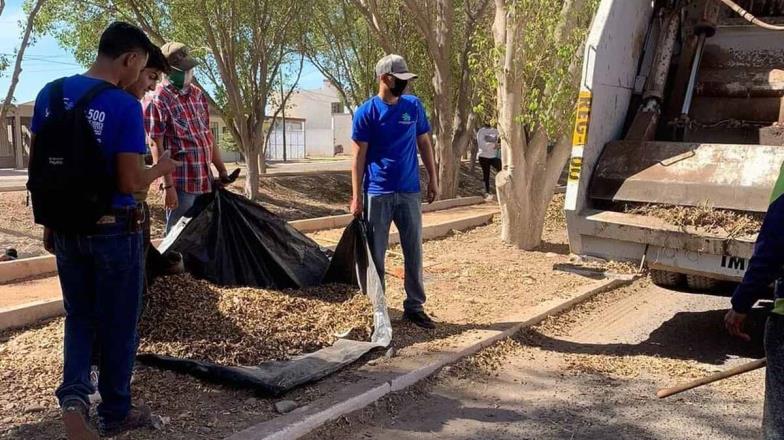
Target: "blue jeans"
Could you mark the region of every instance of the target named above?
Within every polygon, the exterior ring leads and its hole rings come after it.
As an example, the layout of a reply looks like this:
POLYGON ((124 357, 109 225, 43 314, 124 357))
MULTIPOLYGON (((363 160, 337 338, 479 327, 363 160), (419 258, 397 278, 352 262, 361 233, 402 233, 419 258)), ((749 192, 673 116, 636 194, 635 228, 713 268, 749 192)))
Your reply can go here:
POLYGON ((173 210, 166 210, 166 219, 165 234, 169 233, 171 229, 175 226, 188 210, 193 206, 195 201, 201 194, 189 193, 179 189, 177 189, 178 207, 173 210))
POLYGON ((767 359, 763 425, 763 440, 784 440, 784 316, 772 312, 767 319, 765 329, 764 342, 767 359))
POLYGON ((404 262, 406 299, 403 304, 404 310, 413 312, 422 311, 426 298, 423 281, 422 250, 422 225, 421 198, 419 193, 394 193, 381 195, 366 194, 365 215, 368 225, 369 245, 383 283, 385 271, 384 264, 388 243, 390 227, 393 221, 398 230, 404 258, 404 262))
POLYGON ((90 379, 92 345, 96 339, 100 350, 100 362, 99 390, 103 401, 97 410, 104 423, 117 423, 125 418, 131 406, 130 382, 137 348, 137 326, 143 282, 142 252, 143 248, 142 232, 129 232, 129 214, 117 214, 115 223, 101 224, 94 234, 55 234, 55 251, 66 316, 65 321, 63 381, 56 394, 61 404, 72 399, 78 399, 87 404, 89 395, 94 392, 90 379))

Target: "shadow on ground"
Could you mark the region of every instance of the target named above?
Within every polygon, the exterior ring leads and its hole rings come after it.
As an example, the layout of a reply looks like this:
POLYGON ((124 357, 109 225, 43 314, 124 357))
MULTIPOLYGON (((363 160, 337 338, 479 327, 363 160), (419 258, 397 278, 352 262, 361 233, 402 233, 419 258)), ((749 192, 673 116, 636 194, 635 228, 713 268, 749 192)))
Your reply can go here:
POLYGON ((525 340, 530 344, 551 351, 562 353, 620 356, 644 355, 695 361, 715 365, 721 365, 731 358, 738 357, 759 358, 764 357, 763 340, 764 323, 768 313, 766 308, 756 308, 750 314, 745 327, 752 339, 750 343, 731 337, 723 327, 723 318, 727 311, 726 309, 697 312, 679 312, 651 333, 647 339, 637 344, 612 343, 606 344, 584 343, 574 342, 555 338, 534 330, 527 332, 532 338, 525 340))

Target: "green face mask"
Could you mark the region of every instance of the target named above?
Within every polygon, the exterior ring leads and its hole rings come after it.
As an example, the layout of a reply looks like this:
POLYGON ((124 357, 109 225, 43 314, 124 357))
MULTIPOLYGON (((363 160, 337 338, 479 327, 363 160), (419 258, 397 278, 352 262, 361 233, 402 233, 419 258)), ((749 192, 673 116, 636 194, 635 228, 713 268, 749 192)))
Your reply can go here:
POLYGON ((168 76, 169 82, 173 85, 178 89, 182 89, 184 87, 185 79, 185 72, 172 69, 168 76))

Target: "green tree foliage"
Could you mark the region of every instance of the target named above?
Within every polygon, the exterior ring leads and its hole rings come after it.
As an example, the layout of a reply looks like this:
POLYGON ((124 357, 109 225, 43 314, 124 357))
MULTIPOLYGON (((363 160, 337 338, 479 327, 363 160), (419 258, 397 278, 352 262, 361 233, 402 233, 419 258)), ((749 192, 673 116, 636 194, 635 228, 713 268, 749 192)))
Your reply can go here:
POLYGON ((56 36, 63 46, 69 48, 80 62, 86 64, 92 61, 101 31, 113 20, 123 20, 139 25, 158 45, 168 41, 180 41, 190 46, 203 63, 197 70, 197 79, 213 91, 213 103, 224 119, 234 140, 247 159, 248 175, 245 188, 248 196, 255 197, 258 192, 258 174, 265 171, 264 155, 266 147, 265 122, 270 97, 276 92, 281 70, 298 61, 304 24, 310 13, 311 2, 282 2, 274 0, 97 0, 74 2, 67 0, 51 0, 40 23, 41 29, 56 36))
POLYGON ((502 214, 502 240, 525 249, 532 249, 539 245, 546 211, 561 172, 568 158, 571 144, 569 132, 573 119, 573 108, 577 93, 583 42, 599 0, 495 0, 495 16, 493 24, 494 49, 487 60, 478 59, 474 62, 484 67, 481 87, 488 88, 494 83, 497 91, 496 117, 501 135, 503 171, 497 175, 496 183, 502 214))

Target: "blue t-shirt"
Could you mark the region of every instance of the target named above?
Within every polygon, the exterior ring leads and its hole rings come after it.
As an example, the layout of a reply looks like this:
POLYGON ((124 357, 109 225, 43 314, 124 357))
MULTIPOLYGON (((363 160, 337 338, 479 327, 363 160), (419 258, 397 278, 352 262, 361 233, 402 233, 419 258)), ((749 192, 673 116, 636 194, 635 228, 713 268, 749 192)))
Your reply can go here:
MULTIPOLYGON (((116 175, 116 154, 121 153, 132 153, 145 154, 146 150, 145 134, 141 107, 138 100, 126 92, 119 89, 109 89, 100 93, 88 104, 85 115, 88 119, 109 165, 111 175, 116 175)), ((81 75, 76 75, 66 78, 63 87, 65 109, 71 109, 84 94, 103 81, 81 75)), ((30 131, 37 133, 42 127, 45 120, 49 115, 49 97, 51 84, 47 84, 39 93, 36 99, 30 131)), ((117 192, 113 197, 112 207, 123 207, 132 206, 136 203, 132 195, 117 192)))
POLYGON ((364 189, 368 194, 415 193, 420 191, 420 185, 417 137, 430 131, 430 126, 423 106, 417 97, 410 95, 403 95, 395 105, 386 104, 380 97, 376 96, 363 103, 354 114, 352 140, 359 142, 368 142, 368 147, 364 180, 364 189))

